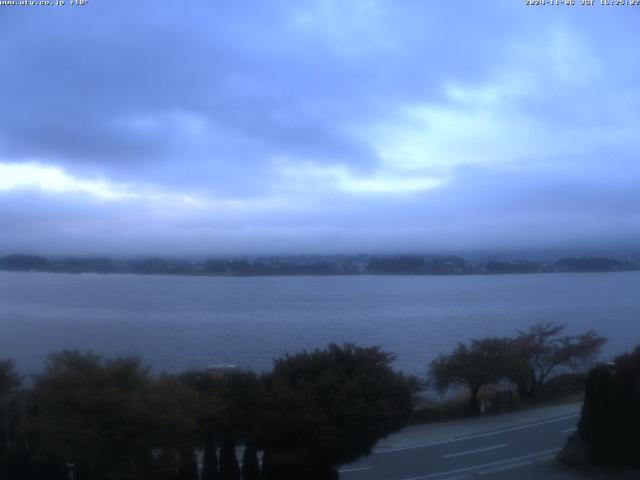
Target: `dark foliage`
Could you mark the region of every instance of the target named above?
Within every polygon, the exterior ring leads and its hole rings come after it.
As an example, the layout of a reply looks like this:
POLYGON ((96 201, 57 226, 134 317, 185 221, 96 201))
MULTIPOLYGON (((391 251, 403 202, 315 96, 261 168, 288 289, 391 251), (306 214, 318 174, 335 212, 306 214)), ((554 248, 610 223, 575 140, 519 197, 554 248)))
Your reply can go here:
POLYGON ((0 464, 8 462, 10 457, 14 454, 14 450, 19 449, 21 444, 19 430, 20 413, 16 398, 22 379, 16 372, 14 362, 8 359, 6 360, 0 360, 0 464))
POLYGON ((47 270, 49 266, 49 262, 46 258, 32 255, 15 254, 0 258, 0 269, 16 271, 31 271, 29 270, 42 271, 47 270))
MULTIPOLYGON (((447 355, 442 355, 430 364, 430 376, 432 384, 442 390, 454 385, 468 387, 470 394, 470 411, 476 414, 479 410, 479 392, 482 387, 502 381, 509 381, 517 386, 520 399, 531 400, 539 396, 539 391, 556 372, 564 370, 585 370, 596 358, 606 340, 595 331, 589 331, 584 334, 575 336, 563 335, 565 326, 548 323, 540 323, 534 325, 514 338, 488 338, 470 341, 468 345, 460 344, 454 351, 447 355)), ((542 396, 553 395, 552 387, 565 388, 569 377, 563 381, 557 380, 555 384, 545 390, 542 396)))
POLYGON ((271 256, 254 259, 236 258, 189 260, 153 257, 138 259, 80 258, 49 259, 32 255, 11 255, 0 258, 0 270, 26 271, 123 273, 185 275, 325 275, 390 274, 500 274, 554 272, 591 272, 640 270, 640 265, 637 260, 626 260, 607 258, 563 258, 551 263, 544 263, 528 260, 495 259, 473 263, 456 256, 443 256, 429 257, 400 255, 380 257, 372 257, 364 255, 294 256, 271 256))
POLYGON ((146 443, 153 419, 149 414, 148 406, 141 394, 150 381, 149 372, 135 359, 120 359, 104 362, 97 355, 66 351, 50 357, 45 373, 39 378, 34 386, 34 396, 38 406, 38 427, 47 448, 58 455, 71 459, 76 466, 76 476, 95 478, 99 475, 107 478, 128 470, 137 457, 150 446, 146 443))
POLYGON ((92 353, 64 351, 50 357, 43 372, 28 390, 19 391, 20 381, 11 362, 0 362, 0 478, 23 479, 41 478, 67 480, 71 473, 75 480, 195 480, 199 477, 195 449, 204 448, 202 480, 319 479, 337 478, 334 466, 351 461, 370 451, 378 439, 402 427, 412 411, 417 382, 393 371, 390 366, 394 357, 375 348, 330 345, 329 349, 285 357, 276 361, 272 373, 262 377, 249 373, 215 374, 207 371, 155 376, 135 358, 104 359, 92 353), (245 447, 242 475, 235 453, 236 440, 245 447), (259 465, 257 449, 265 451, 262 472, 259 465), (218 458, 215 447, 216 440, 221 446, 218 458))
POLYGON ((594 258, 564 258, 560 259, 556 262, 556 266, 559 271, 578 272, 595 272, 612 271, 633 270, 638 266, 630 262, 614 259, 598 257, 594 258))
POLYGON ((563 335, 566 326, 549 323, 539 323, 532 326, 526 331, 521 332, 512 342, 513 352, 506 377, 517 385, 520 396, 524 398, 531 398, 550 376, 559 369, 586 369, 595 359, 607 340, 596 332, 592 330, 580 335, 574 336, 563 335))
POLYGON ((394 372, 390 367, 393 356, 376 348, 364 348, 349 344, 342 346, 332 344, 325 350, 318 350, 285 357, 276 361, 272 372, 266 379, 270 404, 266 411, 263 433, 259 443, 266 446, 271 469, 284 470, 304 465, 323 472, 329 467, 351 462, 363 455, 368 454, 379 439, 401 428, 410 416, 413 406, 413 396, 417 390, 417 381, 394 372))
POLYGON ((428 261, 425 268, 425 272, 431 274, 459 274, 471 272, 471 266, 463 258, 455 256, 446 256, 444 257, 437 257, 428 261))
POLYGON ((178 480, 199 480, 197 460, 195 452, 192 448, 183 448, 180 452, 180 464, 178 474, 177 476, 178 480))
POLYGON ((374 257, 369 261, 368 268, 368 272, 376 274, 416 274, 425 273, 426 269, 426 263, 424 259, 420 257, 374 257))
POLYGON ((479 267, 483 273, 503 274, 516 273, 535 273, 540 271, 541 269, 540 265, 536 262, 526 261, 508 262, 504 261, 489 261, 480 264, 479 267))
POLYGON ((240 480, 241 476, 235 449, 235 443, 229 432, 223 434, 220 452, 220 480, 240 480))
POLYGON ((207 433, 206 435, 204 448, 203 461, 203 466, 201 476, 201 480, 219 480, 218 467, 218 462, 215 444, 215 439, 213 433, 207 433))
POLYGON ((0 400, 14 394, 21 385, 22 379, 16 372, 14 362, 10 359, 3 360, 0 360, 0 400))
POLYGON ((576 372, 574 373, 562 373, 549 378, 545 383, 540 386, 533 400, 535 402, 547 402, 572 398, 583 395, 585 391, 587 372, 576 372))
POLYGON ((640 346, 634 352, 618 357, 614 364, 598 366, 589 372, 582 415, 579 423, 578 432, 587 449, 587 458, 594 463, 616 466, 640 466, 640 346))
POLYGON ((252 444, 248 444, 245 449, 243 453, 242 470, 242 480, 260 480, 260 467, 257 455, 256 447, 252 444))
POLYGON ((509 341, 501 338, 487 338, 479 340, 471 340, 469 345, 460 344, 451 354, 441 356, 432 362, 430 368, 430 376, 435 384, 441 391, 452 385, 464 386, 469 388, 470 396, 469 410, 475 414, 480 411, 478 398, 480 387, 494 383, 505 377, 510 360, 511 352, 509 341))

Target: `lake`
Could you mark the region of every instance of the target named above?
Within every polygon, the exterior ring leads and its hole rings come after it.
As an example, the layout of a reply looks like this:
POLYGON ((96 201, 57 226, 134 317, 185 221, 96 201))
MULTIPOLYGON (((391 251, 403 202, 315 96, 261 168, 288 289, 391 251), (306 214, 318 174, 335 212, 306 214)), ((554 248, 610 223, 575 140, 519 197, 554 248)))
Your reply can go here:
POLYGON ((138 354, 157 371, 179 371, 223 362, 261 371, 269 368, 274 357, 307 349, 320 348, 331 342, 356 342, 363 345, 377 345, 397 354, 396 366, 409 373, 424 375, 429 361, 471 337, 512 335, 538 321, 564 322, 570 334, 596 329, 610 339, 603 357, 623 352, 640 343, 640 272, 605 273, 450 276, 204 277, 26 273, 0 272, 0 358, 12 356, 25 374, 39 372, 48 353, 67 348, 90 350, 107 355, 138 354))

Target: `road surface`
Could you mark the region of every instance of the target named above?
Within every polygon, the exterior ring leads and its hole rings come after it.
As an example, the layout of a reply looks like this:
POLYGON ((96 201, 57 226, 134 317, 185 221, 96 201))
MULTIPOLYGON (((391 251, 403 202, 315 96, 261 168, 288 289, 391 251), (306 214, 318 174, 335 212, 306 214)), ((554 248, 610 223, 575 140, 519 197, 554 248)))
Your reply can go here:
POLYGON ((376 450, 373 454, 355 463, 340 468, 340 480, 461 480, 467 478, 501 479, 514 478, 521 480, 540 477, 544 470, 553 479, 553 461, 569 435, 574 431, 579 417, 578 412, 559 416, 448 440, 409 445, 376 450))

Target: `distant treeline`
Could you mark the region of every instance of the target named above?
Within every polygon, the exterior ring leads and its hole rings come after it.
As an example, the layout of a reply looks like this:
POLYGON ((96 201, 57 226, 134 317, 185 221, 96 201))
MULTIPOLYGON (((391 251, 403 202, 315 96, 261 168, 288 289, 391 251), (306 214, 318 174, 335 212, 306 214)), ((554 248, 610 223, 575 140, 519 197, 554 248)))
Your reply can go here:
POLYGON ((124 273, 147 274, 202 275, 350 275, 373 274, 426 275, 500 274, 521 273, 594 272, 628 271, 640 270, 640 260, 597 257, 577 258, 561 258, 554 261, 512 260, 492 260, 470 261, 458 256, 377 256, 356 255, 278 257, 183 260, 154 257, 139 259, 89 258, 71 258, 55 259, 32 255, 16 254, 0 257, 0 270, 75 273, 124 273))

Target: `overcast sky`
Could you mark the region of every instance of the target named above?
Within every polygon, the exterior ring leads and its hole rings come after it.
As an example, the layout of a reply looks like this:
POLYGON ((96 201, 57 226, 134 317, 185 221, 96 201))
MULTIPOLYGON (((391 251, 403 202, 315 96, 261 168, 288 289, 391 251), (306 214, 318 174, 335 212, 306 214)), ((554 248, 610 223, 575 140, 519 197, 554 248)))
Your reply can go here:
POLYGON ((90 0, 85 7, 0 7, 0 253, 27 252, 46 254, 225 254, 455 251, 473 249, 605 248, 633 244, 640 236, 640 7, 524 6, 522 1, 444 2, 418 0, 197 1, 90 0))

